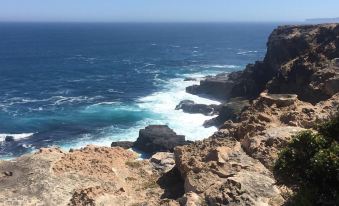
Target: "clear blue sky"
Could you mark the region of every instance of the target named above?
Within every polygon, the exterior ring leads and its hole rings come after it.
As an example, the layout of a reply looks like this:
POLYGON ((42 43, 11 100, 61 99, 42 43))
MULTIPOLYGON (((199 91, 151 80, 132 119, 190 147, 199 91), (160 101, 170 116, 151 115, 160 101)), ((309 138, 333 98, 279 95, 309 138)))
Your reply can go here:
POLYGON ((193 21, 198 22, 205 21, 302 21, 307 18, 332 17, 339 17, 339 0, 0 0, 0 21, 56 21, 61 22, 68 21, 103 22, 174 22, 178 21, 189 22, 193 21))

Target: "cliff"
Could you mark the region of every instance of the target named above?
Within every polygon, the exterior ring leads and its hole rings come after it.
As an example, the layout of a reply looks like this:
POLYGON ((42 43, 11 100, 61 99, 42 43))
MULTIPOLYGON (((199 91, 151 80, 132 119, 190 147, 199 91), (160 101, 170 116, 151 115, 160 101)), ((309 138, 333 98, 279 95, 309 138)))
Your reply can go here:
POLYGON ((338 65, 333 64, 333 59, 339 57, 338 49, 339 45, 339 28, 338 24, 325 24, 314 26, 310 25, 304 26, 281 26, 274 30, 270 36, 267 45, 267 52, 263 61, 259 61, 254 64, 250 64, 242 71, 213 77, 209 77, 201 81, 200 85, 197 85, 187 88, 187 91, 194 94, 207 94, 219 99, 227 99, 235 97, 244 97, 253 99, 257 98, 262 91, 266 90, 272 93, 293 93, 298 95, 299 99, 314 103, 327 99, 337 92, 339 80, 338 73, 338 65))
MULTIPOLYGON (((284 205, 288 199, 291 189, 282 184, 278 184, 272 170, 277 154, 290 140, 292 135, 304 130, 313 128, 317 122, 325 120, 338 111, 339 101, 339 67, 337 58, 339 57, 339 24, 324 24, 326 25, 290 26, 280 27, 273 31, 267 43, 267 53, 263 61, 248 65, 245 70, 228 74, 222 74, 215 77, 208 77, 198 85, 186 89, 193 94, 208 94, 215 98, 226 100, 232 97, 241 97, 241 101, 247 101, 241 109, 237 109, 236 114, 219 118, 220 129, 212 136, 204 140, 175 147, 173 153, 166 152, 156 153, 149 159, 137 160, 137 153, 118 147, 109 148, 89 146, 83 149, 64 152, 57 149, 42 149, 36 153, 23 156, 13 161, 0 161, 0 201, 6 205, 174 205, 284 205)), ((155 141, 158 147, 162 141, 157 141, 158 135, 153 135, 149 144, 155 141)), ((148 133, 142 132, 143 138, 148 138, 148 133)), ((231 107, 228 101, 222 108, 231 107)), ((132 143, 122 144, 128 148, 132 143)), ((219 115, 226 115, 223 111, 219 115)), ((153 153, 155 147, 151 146, 153 153)))

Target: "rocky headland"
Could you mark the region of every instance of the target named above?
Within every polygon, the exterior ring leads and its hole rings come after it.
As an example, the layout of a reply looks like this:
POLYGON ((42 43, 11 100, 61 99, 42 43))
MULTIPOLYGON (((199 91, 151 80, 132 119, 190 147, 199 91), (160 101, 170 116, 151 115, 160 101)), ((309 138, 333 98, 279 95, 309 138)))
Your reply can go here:
POLYGON ((220 105, 197 105, 193 102, 184 101, 176 108, 192 113, 200 112, 206 115, 218 114, 218 117, 206 122, 205 126, 217 125, 219 129, 214 135, 201 141, 192 142, 186 141, 179 131, 173 131, 166 126, 154 125, 141 130, 137 142, 114 142, 111 147, 88 146, 82 149, 65 152, 55 148, 41 149, 34 154, 28 154, 11 161, 0 161, 0 204, 7 205, 171 205, 187 205, 191 206, 208 205, 285 205, 293 188, 286 187, 283 182, 278 182, 273 173, 273 166, 278 157, 279 151, 291 140, 291 136, 306 129, 313 129, 316 124, 327 119, 338 112, 339 100, 339 38, 339 24, 326 24, 322 25, 292 26, 280 26, 271 33, 267 45, 267 53, 264 60, 248 65, 243 71, 221 74, 214 77, 207 77, 198 84, 187 88, 188 93, 207 96, 225 102, 220 105), (147 159, 138 159, 138 154, 127 148, 134 148, 151 156, 147 159))

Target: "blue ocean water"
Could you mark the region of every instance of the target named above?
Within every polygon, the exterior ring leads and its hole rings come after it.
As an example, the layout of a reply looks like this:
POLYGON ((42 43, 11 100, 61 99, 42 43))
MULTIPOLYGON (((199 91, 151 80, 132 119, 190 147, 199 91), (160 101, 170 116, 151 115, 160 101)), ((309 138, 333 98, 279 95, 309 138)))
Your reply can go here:
POLYGON ((136 140, 139 129, 151 124, 167 124, 177 132, 192 140, 205 138, 214 132, 216 128, 204 129, 201 124, 209 118, 199 114, 187 114, 173 109, 184 98, 203 103, 216 103, 212 101, 185 93, 185 87, 198 82, 183 82, 184 77, 201 77, 205 75, 240 70, 247 64, 263 58, 266 51, 266 43, 268 35, 276 26, 275 24, 191 23, 172 24, 95 23, 0 23, 0 158, 14 157, 41 147, 56 145, 66 148, 83 146, 87 144, 109 145, 114 140, 136 140), (5 137, 10 135, 15 137, 15 142, 4 142, 5 137))

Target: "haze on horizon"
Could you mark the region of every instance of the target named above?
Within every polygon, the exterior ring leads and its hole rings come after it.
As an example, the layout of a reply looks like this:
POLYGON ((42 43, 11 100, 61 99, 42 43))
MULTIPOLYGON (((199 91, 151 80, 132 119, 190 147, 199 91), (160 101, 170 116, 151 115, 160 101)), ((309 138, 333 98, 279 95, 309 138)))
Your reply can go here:
POLYGON ((60 0, 56 1, 48 0, 0 0, 0 21, 3 22, 103 22, 254 22, 293 21, 304 21, 305 19, 322 18, 331 18, 338 17, 339 5, 339 0, 326 0, 322 1, 316 0, 287 0, 283 1, 279 0, 220 0, 170 0, 166 1, 162 0, 102 0, 98 1, 88 0, 60 0))

